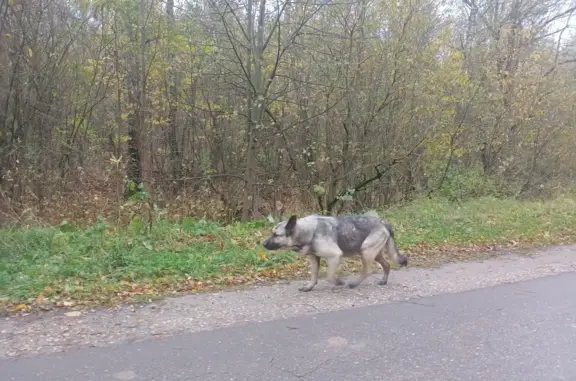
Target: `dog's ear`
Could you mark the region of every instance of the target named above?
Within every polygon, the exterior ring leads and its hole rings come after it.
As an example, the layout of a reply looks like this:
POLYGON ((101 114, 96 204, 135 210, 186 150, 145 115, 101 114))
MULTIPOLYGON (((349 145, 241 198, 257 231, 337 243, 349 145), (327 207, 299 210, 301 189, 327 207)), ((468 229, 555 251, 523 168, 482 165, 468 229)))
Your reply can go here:
POLYGON ((297 220, 297 216, 296 215, 292 215, 289 219, 287 223, 285 228, 286 234, 286 236, 292 236, 292 233, 293 235, 297 220))

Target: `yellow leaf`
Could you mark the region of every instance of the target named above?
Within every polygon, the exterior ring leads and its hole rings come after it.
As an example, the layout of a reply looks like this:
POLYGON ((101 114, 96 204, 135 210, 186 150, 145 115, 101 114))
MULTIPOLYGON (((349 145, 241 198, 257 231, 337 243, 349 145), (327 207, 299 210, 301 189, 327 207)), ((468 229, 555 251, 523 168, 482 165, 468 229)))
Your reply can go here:
POLYGON ((28 48, 28 53, 29 57, 32 57, 33 56, 33 52, 31 48, 28 48))
POLYGON ((27 310, 27 306, 24 304, 19 304, 14 307, 14 311, 25 311, 27 310))

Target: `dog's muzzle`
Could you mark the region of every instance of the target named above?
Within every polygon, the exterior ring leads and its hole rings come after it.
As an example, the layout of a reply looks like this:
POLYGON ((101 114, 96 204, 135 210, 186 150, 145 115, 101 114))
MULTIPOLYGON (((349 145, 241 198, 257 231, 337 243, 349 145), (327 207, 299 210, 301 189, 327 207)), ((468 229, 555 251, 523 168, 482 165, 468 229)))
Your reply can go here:
POLYGON ((280 248, 280 245, 279 245, 275 243, 271 242, 270 238, 268 238, 262 243, 263 247, 267 249, 268 250, 276 250, 280 248))
POLYGON ((267 239, 263 241, 262 246, 267 249, 268 249, 269 243, 269 239, 267 239))

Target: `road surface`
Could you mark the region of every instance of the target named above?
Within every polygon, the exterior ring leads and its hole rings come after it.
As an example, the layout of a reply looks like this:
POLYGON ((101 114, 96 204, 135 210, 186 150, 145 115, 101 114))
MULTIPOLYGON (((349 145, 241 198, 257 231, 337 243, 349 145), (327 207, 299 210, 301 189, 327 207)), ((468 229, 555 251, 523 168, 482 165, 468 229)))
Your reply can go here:
POLYGON ((98 348, 86 348, 58 354, 0 361, 1 379, 23 381, 41 380, 74 381, 140 380, 153 381, 307 380, 330 381, 371 380, 399 381, 460 380, 521 381, 576 380, 576 271, 538 279, 463 292, 434 296, 415 300, 362 307, 234 327, 98 348))

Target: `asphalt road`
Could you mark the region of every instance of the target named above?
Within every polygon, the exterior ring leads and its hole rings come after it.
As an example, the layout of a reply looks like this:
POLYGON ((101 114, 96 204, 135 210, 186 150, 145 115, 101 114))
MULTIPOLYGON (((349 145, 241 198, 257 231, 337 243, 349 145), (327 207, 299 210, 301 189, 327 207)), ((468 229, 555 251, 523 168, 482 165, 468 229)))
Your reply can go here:
POLYGON ((347 381, 354 380, 419 381, 440 380, 525 381, 576 380, 576 273, 572 272, 524 282, 426 298, 306 316, 292 319, 260 323, 102 348, 90 348, 54 355, 0 361, 0 379, 24 381, 39 380, 78 381, 136 380, 159 381, 290 380, 347 381))

